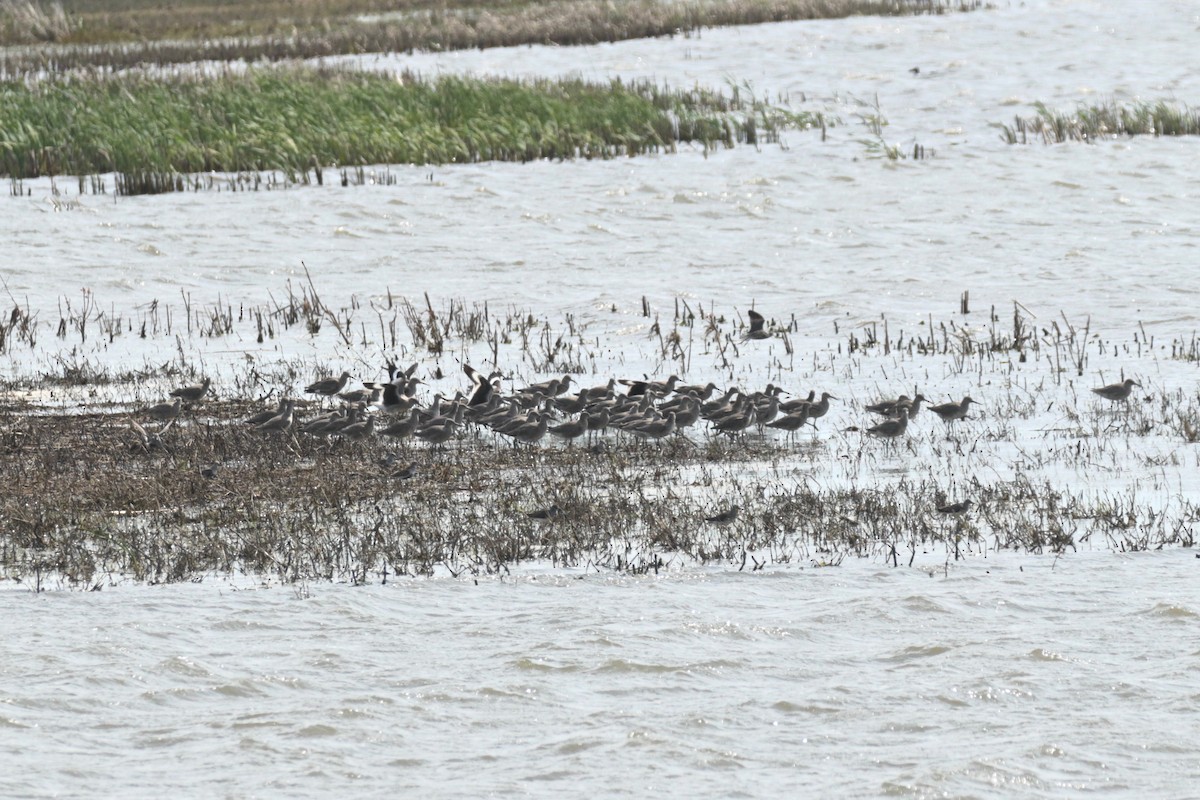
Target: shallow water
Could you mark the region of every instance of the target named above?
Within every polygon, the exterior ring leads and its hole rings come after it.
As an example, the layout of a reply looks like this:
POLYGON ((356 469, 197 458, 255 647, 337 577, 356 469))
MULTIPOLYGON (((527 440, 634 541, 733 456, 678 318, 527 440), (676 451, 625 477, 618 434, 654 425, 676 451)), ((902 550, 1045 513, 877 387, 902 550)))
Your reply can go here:
MULTIPOLYGON (((1191 2, 1034 2, 938 18, 844 20, 706 31, 701 36, 580 48, 530 48, 363 61, 382 68, 651 78, 675 85, 736 83, 843 119, 828 135, 792 131, 781 145, 605 162, 391 168, 397 185, 137 198, 51 196, 49 182, 29 182, 32 198, 0 200, 4 285, 47 326, 37 350, 3 357, 12 374, 58 368, 71 351, 126 369, 184 358, 228 382, 252 359, 378 366, 380 345, 292 335, 259 346, 252 337, 55 340, 61 297, 78 306, 88 288, 101 308, 134 318, 150 304, 266 303, 304 280, 303 261, 329 304, 381 302, 386 292, 520 308, 555 321, 571 313, 595 340, 595 377, 667 372, 640 312, 643 295, 666 321, 678 296, 730 317, 753 302, 772 318, 797 321, 790 360, 778 340, 742 353, 730 368, 697 347, 687 379, 827 386, 846 397, 823 428, 821 449, 794 465, 812 481, 873 483, 929 475, 952 490, 1017 476, 1123 497, 1192 525, 1180 504, 1200 500, 1196 451, 1166 429, 1166 416, 1195 396, 1196 363, 1171 360, 1168 342, 1197 328, 1197 141, 1141 138, 1085 145, 1007 147, 993 127, 1041 101, 1056 109, 1113 98, 1195 102, 1198 11, 1191 2), (1006 331, 1016 300, 1043 326, 1092 323, 1085 374, 1057 373, 1049 360, 968 363, 900 354, 843 356, 847 333, 882 318, 918 336, 929 318, 986 330, 993 304, 1006 331), (863 401, 917 384, 940 399, 978 393, 986 405, 958 448, 935 426, 921 425, 910 452, 864 450, 856 433, 863 401), (1143 436, 1096 408, 1086 390, 1124 372, 1148 384, 1142 413, 1156 428, 1143 436), (929 160, 877 160, 858 115, 872 113, 877 94, 888 142, 934 150, 929 160), (957 315, 961 292, 970 291, 973 315, 957 315), (1083 462, 1071 455, 1080 440, 1095 448, 1083 462)), ((753 574, 688 567, 654 579, 526 570, 510 581, 408 580, 358 588, 330 585, 257 589, 252 579, 34 595, 11 583, 0 594, 0 746, 7 753, 0 794, 19 797, 104 792, 150 796, 201 785, 226 796, 560 794, 758 796, 803 792, 823 796, 1190 796, 1197 779, 1198 562, 1188 549, 1119 556, 1097 539, 1060 558, 1009 553, 950 564, 930 553, 913 569, 860 560, 821 570, 796 563, 753 574)), ((462 388, 453 351, 435 361, 449 376, 430 390, 462 388)), ((514 381, 543 377, 514 355, 514 381)), ((62 392, 49 401, 69 408, 80 396, 62 392)))
POLYGON ((718 570, 651 578, 532 574, 504 581, 409 581, 359 588, 331 585, 235 590, 227 583, 42 595, 3 593, 6 616, 0 737, 8 754, 0 789, 9 797, 115 791, 143 796, 203 785, 209 793, 231 796, 324 796, 335 790, 371 796, 415 793, 558 796, 562 794, 756 796, 807 791, 826 796, 1079 796, 1099 790, 1120 796, 1186 796, 1200 775, 1195 744, 1200 601, 1193 554, 1177 550, 1129 557, 1094 551, 1061 558, 1007 555, 954 565, 899 570, 860 561, 829 569, 788 568, 755 575, 718 570))

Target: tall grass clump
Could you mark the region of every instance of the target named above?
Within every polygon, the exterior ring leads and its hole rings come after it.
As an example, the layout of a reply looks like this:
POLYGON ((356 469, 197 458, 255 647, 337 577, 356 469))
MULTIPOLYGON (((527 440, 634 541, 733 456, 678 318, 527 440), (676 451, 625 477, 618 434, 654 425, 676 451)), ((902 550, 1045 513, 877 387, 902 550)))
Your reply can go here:
POLYGON ((30 0, 0 0, 0 42, 11 44, 45 43, 62 41, 68 38, 72 30, 72 25, 60 1, 46 4, 30 0))
POLYGON ((1093 106, 1081 106, 1073 112, 1053 111, 1041 103, 1035 105, 1036 114, 1030 117, 1016 116, 1012 125, 1001 125, 1002 137, 1008 144, 1026 144, 1031 138, 1048 143, 1060 143, 1070 141, 1088 142, 1101 138, 1144 135, 1157 136, 1200 135, 1200 112, 1184 106, 1158 101, 1125 106, 1114 102, 1093 106))
POLYGON ((413 164, 613 157, 674 150, 678 142, 697 142, 706 147, 753 139, 757 119, 777 120, 758 109, 763 104, 701 90, 677 92, 647 83, 483 79, 449 76, 427 81, 411 74, 387 75, 337 71, 263 69, 241 75, 54 79, 35 83, 0 83, 0 173, 16 180, 47 175, 117 173, 118 191, 169 191, 192 185, 177 178, 185 173, 280 171, 291 178, 312 168, 374 164, 413 164))

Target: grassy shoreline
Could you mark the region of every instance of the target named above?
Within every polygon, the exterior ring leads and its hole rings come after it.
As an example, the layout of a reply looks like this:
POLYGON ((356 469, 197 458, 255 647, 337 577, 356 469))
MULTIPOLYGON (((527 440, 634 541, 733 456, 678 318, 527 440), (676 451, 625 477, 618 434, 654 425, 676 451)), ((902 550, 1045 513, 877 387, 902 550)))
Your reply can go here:
POLYGON ((452 3, 362 0, 301 1, 284 5, 266 0, 238 4, 237 13, 214 13, 213 7, 190 2, 146 5, 135 0, 108 0, 98 8, 67 3, 61 15, 48 6, 15 3, 6 14, 0 5, 0 45, 35 45, 0 53, 0 76, 23 76, 93 68, 109 70, 210 61, 243 61, 307 59, 349 54, 465 49, 536 44, 578 45, 662 36, 689 35, 704 28, 809 19, 825 19, 861 15, 905 15, 945 13, 984 7, 980 0, 709 0, 692 2, 540 0, 528 3, 478 3, 462 0, 452 3))

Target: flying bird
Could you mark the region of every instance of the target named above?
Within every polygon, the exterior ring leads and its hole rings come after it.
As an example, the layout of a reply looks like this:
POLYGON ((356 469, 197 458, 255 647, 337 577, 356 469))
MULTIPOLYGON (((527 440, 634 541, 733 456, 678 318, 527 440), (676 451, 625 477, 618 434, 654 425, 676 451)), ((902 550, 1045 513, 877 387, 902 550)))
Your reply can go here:
POLYGON ((759 340, 766 339, 771 337, 771 333, 765 329, 765 318, 757 311, 752 309, 747 312, 750 320, 750 328, 742 338, 743 341, 752 340, 759 340))
POLYGON ((489 376, 484 376, 468 364, 463 363, 463 371, 471 379, 473 384, 468 403, 472 407, 487 404, 494 391, 494 387, 489 376))

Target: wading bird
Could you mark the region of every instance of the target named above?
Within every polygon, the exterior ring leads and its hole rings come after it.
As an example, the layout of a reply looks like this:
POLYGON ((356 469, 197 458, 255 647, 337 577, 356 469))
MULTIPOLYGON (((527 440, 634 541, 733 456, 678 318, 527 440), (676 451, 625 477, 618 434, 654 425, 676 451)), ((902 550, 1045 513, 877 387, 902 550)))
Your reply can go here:
POLYGON ((206 376, 201 383, 196 385, 189 385, 177 388, 170 392, 170 396, 178 398, 187 403, 193 403, 198 401, 207 394, 212 380, 206 376))
POLYGON ((306 393, 328 396, 332 396, 342 391, 346 385, 350 377, 349 371, 345 371, 337 378, 329 377, 318 380, 308 385, 305 390, 306 393))
POLYGON ((1108 400, 1116 402, 1123 401, 1127 401, 1131 393, 1133 385, 1141 387, 1141 384, 1130 378, 1122 382, 1108 385, 1101 387, 1091 389, 1092 392, 1108 400))

